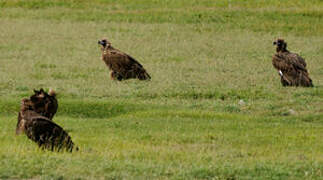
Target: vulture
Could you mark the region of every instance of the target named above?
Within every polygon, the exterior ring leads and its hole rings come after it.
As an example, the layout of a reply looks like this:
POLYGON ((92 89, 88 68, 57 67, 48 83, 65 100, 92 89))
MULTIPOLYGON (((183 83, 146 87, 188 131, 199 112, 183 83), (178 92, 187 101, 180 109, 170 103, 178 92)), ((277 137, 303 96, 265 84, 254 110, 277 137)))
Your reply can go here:
POLYGON ((102 55, 102 59, 106 65, 107 65, 110 70, 110 75, 111 79, 120 81, 132 78, 136 78, 140 80, 150 80, 151 78, 149 74, 146 71, 141 64, 132 57, 121 51, 112 47, 110 42, 106 39, 103 39, 98 41, 98 42, 101 46, 102 55))
MULTIPOLYGON (((46 93, 42 88, 38 91, 39 90, 34 90, 34 94, 30 97, 31 104, 30 102, 30 109, 39 114, 51 120, 56 113, 58 108, 58 103, 56 98, 56 94, 54 90, 49 90, 49 93, 46 93)), ((20 134, 19 127, 20 120, 23 118, 21 118, 21 114, 19 111, 18 116, 18 121, 16 130, 16 134, 20 134)))
MULTIPOLYGON (((25 133, 28 138, 37 143, 39 147, 43 149, 47 149, 53 151, 58 151, 65 150, 69 152, 72 152, 75 146, 71 138, 65 130, 61 127, 48 118, 34 111, 34 103, 30 99, 24 98, 21 102, 21 107, 18 118, 18 122, 16 132, 16 134, 25 133)), ((74 149, 78 150, 78 146, 74 149)))
POLYGON ((289 52, 287 49, 287 43, 282 39, 278 39, 277 41, 273 42, 273 45, 276 45, 276 54, 274 54, 272 59, 272 63, 275 69, 277 69, 279 74, 281 78, 281 82, 283 86, 294 86, 313 87, 312 81, 310 77, 306 68, 306 63, 304 59, 297 54, 295 53, 289 52))

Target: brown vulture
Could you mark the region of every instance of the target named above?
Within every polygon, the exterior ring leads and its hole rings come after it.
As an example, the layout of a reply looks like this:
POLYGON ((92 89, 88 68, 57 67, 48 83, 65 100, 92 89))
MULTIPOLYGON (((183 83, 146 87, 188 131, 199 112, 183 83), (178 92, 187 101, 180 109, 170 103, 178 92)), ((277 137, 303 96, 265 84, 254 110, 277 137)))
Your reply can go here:
MULTIPOLYGON (((27 135, 28 138, 37 143, 40 148, 44 149, 48 149, 52 151, 56 151, 65 150, 70 152, 74 149, 74 144, 71 139, 67 132, 61 127, 52 121, 48 118, 39 114, 33 110, 33 103, 30 99, 24 98, 21 102, 21 108, 19 114, 20 119, 17 128, 16 132, 20 133, 23 132, 27 135)), ((75 150, 78 150, 77 146, 75 150)))
MULTIPOLYGON (((39 114, 43 116, 49 118, 47 119, 52 120, 53 117, 57 111, 58 107, 58 103, 56 98, 56 94, 55 91, 51 90, 50 89, 48 94, 42 89, 38 90, 34 90, 34 94, 31 96, 30 97, 30 110, 34 111, 39 114)), ((19 111, 18 115, 18 119, 16 131, 16 134, 20 134, 20 132, 18 129, 21 118, 21 114, 19 111)))
POLYGON ((151 78, 150 76, 143 67, 140 63, 130 56, 111 46, 111 44, 106 38, 102 40, 97 41, 99 42, 97 43, 101 45, 102 55, 102 59, 109 68, 111 72, 110 71, 110 75, 111 79, 120 81, 132 78, 137 78, 140 80, 150 80, 151 78))
POLYGON ((296 86, 313 87, 312 81, 307 71, 306 67, 306 63, 304 59, 297 54, 296 53, 292 53, 287 50, 287 44, 283 39, 279 39, 276 41, 272 43, 277 46, 276 50, 276 54, 273 55, 272 62, 273 66, 277 69, 281 78, 281 82, 283 86, 296 86))

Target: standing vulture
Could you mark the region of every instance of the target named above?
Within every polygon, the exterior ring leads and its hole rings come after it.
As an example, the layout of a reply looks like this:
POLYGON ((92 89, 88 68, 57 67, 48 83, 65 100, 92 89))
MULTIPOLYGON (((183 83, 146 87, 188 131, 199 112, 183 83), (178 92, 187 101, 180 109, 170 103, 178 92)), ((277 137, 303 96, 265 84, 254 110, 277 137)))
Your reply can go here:
POLYGON ((147 80, 151 79, 150 75, 145 70, 142 65, 133 58, 125 53, 124 53, 119 50, 112 47, 110 42, 106 39, 102 39, 104 40, 99 40, 98 42, 102 47, 101 46, 102 54, 102 59, 109 68, 111 72, 110 71, 110 75, 111 79, 120 81, 132 78, 137 78, 140 80, 147 80))
MULTIPOLYGON (((40 148, 44 149, 48 149, 52 151, 59 151, 63 149, 67 151, 72 152, 74 147, 74 143, 72 142, 71 138, 66 131, 48 118, 43 116, 32 110, 33 108, 33 102, 29 99, 24 98, 21 102, 21 109, 19 113, 21 118, 17 128, 19 133, 24 132, 28 138, 37 143, 40 148)), ((77 146, 75 150, 78 150, 77 146)))
POLYGON ((296 53, 292 53, 287 50, 287 44, 283 39, 279 39, 276 41, 272 43, 277 46, 276 51, 276 55, 275 53, 272 59, 272 61, 273 66, 277 69, 281 78, 281 82, 283 86, 294 86, 313 87, 312 81, 307 71, 306 67, 306 63, 304 59, 297 54, 296 53))

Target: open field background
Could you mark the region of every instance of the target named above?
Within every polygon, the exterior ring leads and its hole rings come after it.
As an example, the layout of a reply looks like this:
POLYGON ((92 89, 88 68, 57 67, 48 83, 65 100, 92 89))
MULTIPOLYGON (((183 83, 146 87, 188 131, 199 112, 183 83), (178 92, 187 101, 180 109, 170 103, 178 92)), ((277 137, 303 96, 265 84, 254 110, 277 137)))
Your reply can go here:
POLYGON ((0 128, 0 179, 14 178, 51 179, 244 179, 323 179, 323 0, 279 0, 246 1, 238 0, 225 1, 199 0, 90 0, 55 0, 51 1, 33 0, 26 1, 10 0, 0 0, 0 128), (53 153, 39 150, 36 145, 23 136, 14 136, 20 100, 32 93, 32 88, 54 88, 58 92, 59 109, 54 121, 66 128, 81 151, 74 153, 53 153), (272 43, 277 37, 284 37, 290 50, 305 57, 315 88, 281 88, 279 76, 272 66, 271 57, 276 50, 272 43), (152 77, 150 83, 133 80, 114 82, 110 80, 108 70, 100 59, 101 53, 96 41, 103 37, 107 37, 115 47, 133 56, 145 67, 152 77), (239 104, 240 99, 244 101, 243 105, 239 104))

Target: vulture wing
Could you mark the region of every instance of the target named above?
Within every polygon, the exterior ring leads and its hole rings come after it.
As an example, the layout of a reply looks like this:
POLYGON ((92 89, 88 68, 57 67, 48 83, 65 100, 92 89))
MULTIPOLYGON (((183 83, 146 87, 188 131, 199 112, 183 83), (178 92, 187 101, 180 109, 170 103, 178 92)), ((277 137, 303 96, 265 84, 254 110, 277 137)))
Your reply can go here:
POLYGON ((293 60, 294 64, 299 68, 304 70, 307 71, 306 68, 306 63, 304 59, 302 57, 295 53, 289 53, 288 57, 293 60))
POLYGON ((114 49, 109 49, 109 53, 107 55, 106 53, 105 61, 110 68, 112 70, 116 72, 126 79, 131 78, 138 78, 143 80, 146 79, 150 79, 149 75, 140 63, 130 56, 118 50, 113 48, 114 49))
POLYGON ((118 71, 116 70, 122 69, 129 70, 134 65, 138 65, 136 66, 142 67, 142 65, 133 58, 130 56, 116 49, 112 49, 114 50, 110 50, 109 59, 109 60, 112 64, 112 70, 118 71), (113 66, 114 65, 116 66, 113 66))
POLYGON ((290 60, 285 57, 287 56, 283 54, 285 53, 279 53, 281 52, 277 53, 273 56, 272 61, 273 66, 278 70, 285 71, 287 71, 292 68, 292 63, 289 61, 290 60))
POLYGON ((45 117, 41 116, 36 116, 25 120, 25 132, 28 138, 32 140, 37 143, 40 147, 54 151, 54 150, 59 151, 63 148, 64 149, 71 152, 73 150, 74 144, 71 139, 71 138, 65 130, 61 127, 52 121, 45 117))
POLYGON ((25 132, 26 124, 26 123, 30 121, 31 118, 41 118, 49 120, 51 120, 46 117, 42 116, 36 112, 31 110, 26 110, 28 111, 20 111, 18 114, 18 120, 16 128, 16 135, 20 134, 24 132, 25 132))
POLYGON ((273 65, 279 72, 281 77, 281 81, 284 86, 288 85, 289 86, 298 86, 311 87, 313 86, 312 81, 309 76, 307 71, 306 66, 305 60, 298 55, 293 53, 287 52, 277 52, 273 57, 272 61, 273 65))
POLYGON ((285 52, 279 52, 274 55, 272 61, 274 67, 278 70, 280 70, 284 72, 291 70, 291 69, 303 71, 307 72, 305 60, 298 55, 293 53, 285 52))

